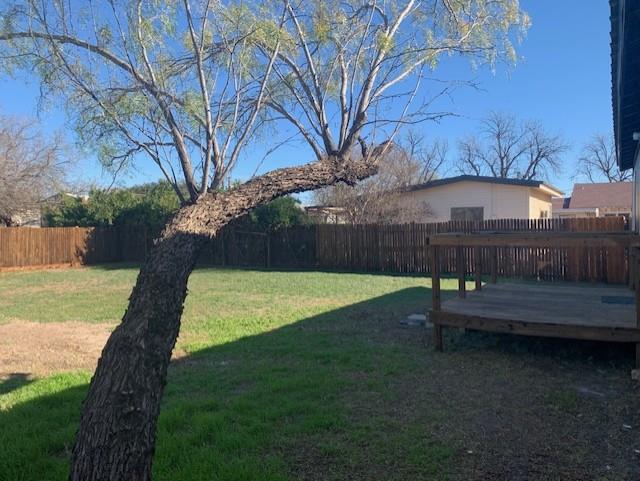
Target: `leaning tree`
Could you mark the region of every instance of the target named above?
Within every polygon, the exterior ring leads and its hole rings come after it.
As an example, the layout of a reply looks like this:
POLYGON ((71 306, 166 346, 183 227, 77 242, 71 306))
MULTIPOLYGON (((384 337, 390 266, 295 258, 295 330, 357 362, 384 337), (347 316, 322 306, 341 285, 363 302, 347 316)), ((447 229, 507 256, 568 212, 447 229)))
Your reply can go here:
POLYGON ((200 0, 5 0, 0 29, 0 55, 9 74, 36 73, 41 80, 43 94, 55 101, 63 101, 84 145, 94 145, 103 162, 116 169, 149 158, 174 188, 183 205, 165 227, 141 269, 122 320, 105 345, 86 397, 71 461, 71 480, 150 480, 157 419, 171 353, 179 331, 188 278, 204 239, 214 236, 227 222, 276 197, 340 182, 351 184, 376 172, 377 162, 401 125, 431 118, 430 100, 449 89, 432 77, 439 61, 455 53, 468 57, 476 64, 514 58, 511 39, 529 23, 516 0, 246 0, 242 1, 200 0), (249 158, 247 146, 260 140, 271 149, 294 135, 308 146, 294 166, 266 172, 228 190, 221 184, 240 160, 249 158))

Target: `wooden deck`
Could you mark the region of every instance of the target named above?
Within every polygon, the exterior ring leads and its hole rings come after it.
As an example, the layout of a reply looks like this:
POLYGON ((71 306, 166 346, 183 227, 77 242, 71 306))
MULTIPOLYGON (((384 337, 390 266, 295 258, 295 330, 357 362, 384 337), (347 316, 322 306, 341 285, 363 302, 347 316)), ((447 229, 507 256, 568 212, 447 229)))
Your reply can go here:
POLYGON ((543 283, 509 283, 482 285, 482 290, 468 292, 464 298, 455 298, 443 302, 440 311, 430 311, 431 320, 441 326, 450 326, 527 335, 571 338, 621 342, 640 342, 640 330, 636 326, 635 298, 633 292, 625 287, 598 287, 577 284, 563 285, 543 283))
POLYGON ((442 327, 453 327, 533 336, 566 338, 631 343, 636 344, 636 368, 640 369, 640 246, 640 237, 632 234, 607 234, 597 235, 581 233, 529 234, 510 233, 506 234, 485 233, 481 234, 443 234, 430 237, 432 280, 432 307, 430 311, 435 349, 443 350, 442 327), (496 247, 513 245, 598 247, 619 245, 628 251, 632 289, 626 286, 598 286, 582 283, 567 284, 497 282, 495 254, 496 247), (441 301, 439 249, 445 246, 455 246, 458 265, 458 298, 441 301), (490 257, 491 284, 483 284, 481 280, 482 264, 476 250, 474 270, 475 291, 466 292, 464 248, 490 247, 492 253, 490 257))

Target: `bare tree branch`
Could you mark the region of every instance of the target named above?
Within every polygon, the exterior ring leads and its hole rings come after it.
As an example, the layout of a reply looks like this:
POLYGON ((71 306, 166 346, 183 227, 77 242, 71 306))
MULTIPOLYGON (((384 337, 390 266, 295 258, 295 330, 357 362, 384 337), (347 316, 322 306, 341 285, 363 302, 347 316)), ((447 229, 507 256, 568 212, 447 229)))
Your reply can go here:
POLYGON ((590 182, 594 183, 603 181, 608 182, 619 182, 632 180, 633 173, 632 170, 620 171, 616 159, 614 139, 612 135, 595 134, 583 147, 581 155, 578 160, 579 163, 577 171, 577 175, 585 177, 590 182))
POLYGON ((35 122, 12 117, 0 116, 0 223, 9 226, 17 222, 20 215, 30 211, 39 211, 41 202, 47 197, 56 193, 64 187, 65 175, 72 161, 69 150, 59 135, 48 138, 39 131, 35 122))
POLYGON ((566 142, 558 135, 550 134, 538 123, 530 121, 518 123, 513 116, 501 113, 492 112, 487 119, 483 120, 479 134, 461 139, 458 143, 459 158, 458 163, 458 170, 462 173, 476 175, 486 175, 502 178, 536 179, 540 177, 544 178, 551 173, 557 173, 561 168, 561 156, 568 148, 566 142))
POLYGON ((445 142, 437 140, 431 143, 427 143, 424 136, 415 131, 408 131, 406 135, 391 147, 380 160, 378 173, 354 186, 339 184, 322 189, 315 193, 315 203, 327 207, 336 207, 341 209, 341 217, 349 223, 357 224, 378 223, 403 223, 423 221, 429 218, 432 212, 428 204, 419 202, 405 203, 398 202, 397 196, 411 186, 431 181, 439 175, 448 160, 448 150, 445 142))

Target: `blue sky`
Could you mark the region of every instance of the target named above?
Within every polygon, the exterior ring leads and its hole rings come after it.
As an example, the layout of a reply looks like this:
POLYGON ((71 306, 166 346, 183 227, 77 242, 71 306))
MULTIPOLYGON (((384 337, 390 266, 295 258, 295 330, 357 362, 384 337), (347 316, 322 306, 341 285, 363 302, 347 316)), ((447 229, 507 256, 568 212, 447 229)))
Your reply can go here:
MULTIPOLYGON (((437 107, 455 112, 456 116, 434 123, 428 123, 418 127, 427 137, 447 139, 453 148, 457 138, 474 131, 478 120, 492 110, 502 111, 513 114, 518 118, 539 120, 549 131, 561 133, 572 148, 564 155, 563 172, 548 180, 569 193, 573 184, 577 158, 583 144, 594 132, 608 133, 612 128, 611 100, 610 95, 609 7, 607 0, 521 0, 522 6, 532 17, 532 26, 518 50, 522 58, 514 68, 498 67, 494 74, 487 70, 472 71, 466 62, 444 60, 438 72, 439 77, 462 79, 474 79, 479 82, 482 90, 458 89, 451 101, 443 102, 437 107)), ((0 112, 29 116, 37 115, 37 83, 0 77, 0 112)), ((279 150, 265 161, 260 171, 303 162, 312 158, 306 149, 289 146, 279 150)), ((108 184, 112 177, 103 174, 95 158, 90 154, 82 161, 80 170, 84 183, 108 184)), ((62 108, 54 103, 39 114, 47 130, 68 129, 71 141, 74 135, 68 128, 62 108)), ((118 182, 123 185, 159 179, 159 172, 147 162, 141 162, 137 168, 121 177, 118 182)), ((234 177, 245 178, 250 176, 264 155, 259 146, 255 146, 234 173, 234 177)))

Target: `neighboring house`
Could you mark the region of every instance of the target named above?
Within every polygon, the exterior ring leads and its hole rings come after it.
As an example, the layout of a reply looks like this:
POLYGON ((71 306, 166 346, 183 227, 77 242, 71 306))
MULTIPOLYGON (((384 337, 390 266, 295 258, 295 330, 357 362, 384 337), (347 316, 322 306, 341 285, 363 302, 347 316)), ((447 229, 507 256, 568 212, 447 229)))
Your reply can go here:
POLYGON ((633 198, 633 183, 629 182, 605 183, 578 183, 574 185, 571 197, 553 199, 553 207, 552 214, 554 218, 574 218, 620 216, 630 218, 633 198))
POLYGON ((556 188, 541 181, 533 180, 511 179, 465 175, 440 179, 411 187, 395 195, 395 201, 401 206, 412 206, 424 204, 429 206, 428 213, 425 218, 415 219, 416 222, 441 222, 453 220, 472 220, 477 221, 508 218, 532 219, 547 218, 551 216, 553 197, 560 197, 564 194, 556 188))
POLYGON ((42 206, 55 206, 59 205, 63 202, 65 198, 72 198, 79 199, 83 202, 88 201, 89 197, 87 194, 76 194, 68 192, 61 192, 50 196, 42 200, 41 203, 42 206))
POLYGON ((62 193, 58 193, 44 199, 38 203, 22 209, 11 216, 11 225, 14 227, 46 227, 43 214, 43 208, 59 205, 65 197, 70 197, 80 199, 84 202, 89 199, 87 195, 80 195, 64 192, 62 193))
POLYGON ((37 208, 26 208, 17 212, 11 216, 11 227, 41 227, 41 210, 37 208))
POLYGON ((640 233, 640 88, 640 0, 610 0, 611 14, 612 95, 614 124, 614 133, 618 165, 621 170, 634 169, 632 205, 632 228, 640 233))
POLYGON ((315 223, 326 224, 341 224, 346 223, 346 218, 345 209, 341 207, 337 207, 317 205, 303 207, 307 214, 315 223))

